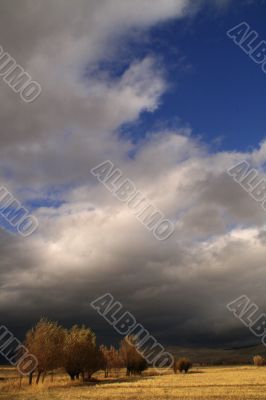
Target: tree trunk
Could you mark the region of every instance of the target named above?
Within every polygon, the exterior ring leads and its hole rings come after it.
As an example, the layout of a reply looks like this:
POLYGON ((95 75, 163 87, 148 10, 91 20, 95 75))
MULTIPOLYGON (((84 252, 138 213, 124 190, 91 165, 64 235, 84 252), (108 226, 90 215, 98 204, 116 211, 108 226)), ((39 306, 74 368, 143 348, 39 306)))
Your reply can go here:
POLYGON ((41 372, 38 372, 36 380, 36 384, 38 385, 41 375, 41 372))
POLYGON ((43 384, 46 376, 46 370, 43 374, 42 381, 43 384))

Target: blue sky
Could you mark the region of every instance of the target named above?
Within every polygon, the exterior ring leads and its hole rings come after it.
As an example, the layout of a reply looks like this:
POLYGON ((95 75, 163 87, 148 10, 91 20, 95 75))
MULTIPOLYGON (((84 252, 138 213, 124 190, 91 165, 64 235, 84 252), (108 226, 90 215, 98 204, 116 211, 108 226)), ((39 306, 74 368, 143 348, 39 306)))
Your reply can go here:
POLYGON ((237 7, 234 3, 222 10, 215 11, 207 6, 194 16, 183 20, 176 20, 164 23, 150 30, 149 34, 145 36, 144 45, 140 42, 131 45, 132 56, 140 56, 148 52, 159 58, 166 74, 169 87, 166 93, 162 97, 160 107, 153 113, 143 112, 138 122, 124 128, 123 133, 130 134, 134 141, 149 131, 164 126, 173 127, 187 124, 191 126, 194 135, 201 137, 203 141, 221 150, 237 150, 246 151, 257 146, 266 135, 265 101, 266 75, 248 56, 227 37, 226 32, 243 21, 247 22, 251 28, 259 33, 261 40, 266 39, 266 4, 258 1, 251 4, 247 2, 239 2, 237 7))

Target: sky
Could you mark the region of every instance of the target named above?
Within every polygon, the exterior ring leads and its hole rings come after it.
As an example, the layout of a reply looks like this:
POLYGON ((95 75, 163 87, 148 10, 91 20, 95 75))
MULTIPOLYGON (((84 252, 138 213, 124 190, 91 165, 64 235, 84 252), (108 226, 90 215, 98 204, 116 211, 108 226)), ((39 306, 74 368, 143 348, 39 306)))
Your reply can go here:
POLYGON ((264 313, 266 309, 265 295, 266 215, 262 207, 225 172, 239 161, 246 160, 265 179, 266 145, 265 95, 266 74, 225 32, 244 21, 266 41, 266 1, 236 0, 101 0, 23 0, 15 2, 0 0, 0 46, 16 60, 42 88, 40 96, 33 103, 26 103, 0 77, 1 129, 0 166, 1 182, 38 220, 39 228, 28 237, 22 237, 2 217, 0 221, 0 321, 20 338, 43 316, 69 327, 76 323, 88 325, 96 332, 99 342, 117 343, 122 339, 107 322, 92 309, 89 303, 105 293, 110 293, 162 344, 192 346, 238 346, 258 341, 243 324, 228 311, 225 305, 245 293, 264 313), (118 200, 89 170, 109 159, 175 226, 174 234, 165 241, 158 241, 139 221, 126 204, 118 200))

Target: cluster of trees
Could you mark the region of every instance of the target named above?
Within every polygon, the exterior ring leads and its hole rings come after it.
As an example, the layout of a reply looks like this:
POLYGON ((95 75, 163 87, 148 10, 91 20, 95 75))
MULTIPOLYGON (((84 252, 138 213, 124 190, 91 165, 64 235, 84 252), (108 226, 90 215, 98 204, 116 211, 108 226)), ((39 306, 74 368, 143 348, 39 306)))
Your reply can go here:
POLYGON ((38 360, 38 364, 35 371, 29 373, 29 383, 32 385, 33 375, 36 375, 36 383, 38 384, 41 378, 43 382, 47 373, 63 367, 72 380, 79 379, 81 375, 83 380, 89 380, 93 374, 99 370, 104 370, 107 377, 111 369, 127 368, 127 375, 140 374, 147 368, 147 364, 143 357, 138 353, 132 337, 124 339, 121 343, 119 350, 117 350, 113 347, 97 346, 96 337, 92 330, 84 326, 80 327, 76 325, 68 330, 54 322, 48 321, 42 318, 26 335, 25 345, 30 353, 34 355, 38 360))
POLYGON ((112 370, 114 370, 118 373, 119 370, 125 366, 125 362, 121 352, 121 349, 117 350, 112 346, 108 348, 107 346, 103 345, 100 346, 100 351, 102 352, 104 359, 104 365, 105 377, 107 378, 112 370))
POLYGON ((104 363, 105 377, 109 377, 108 376, 111 370, 118 370, 126 367, 127 371, 127 376, 133 375, 140 374, 146 369, 147 369, 148 365, 144 358, 140 355, 136 348, 136 343, 134 346, 134 337, 130 336, 122 341, 119 349, 117 350, 112 346, 109 348, 104 345, 100 346, 100 350, 103 355, 104 363))
MULTIPOLYGON (((109 349, 106 345, 97 346, 96 337, 92 330, 84 326, 80 327, 76 325, 68 330, 54 322, 49 321, 45 319, 41 319, 34 328, 27 332, 25 341, 25 345, 28 351, 37 358, 38 362, 36 369, 29 374, 29 382, 31 385, 35 375, 37 385, 41 378, 43 382, 47 374, 59 368, 63 368, 72 380, 78 379, 89 380, 96 371, 103 370, 105 373, 105 378, 109 376, 111 370, 115 370, 118 372, 122 368, 126 368, 128 376, 142 373, 148 366, 146 361, 137 350, 137 344, 133 336, 126 337, 122 341, 119 349, 115 349, 112 345, 109 349)), ((174 361, 173 368, 174 372, 187 373, 192 367, 191 361, 187 358, 183 357, 174 361)), ((263 366, 265 363, 263 356, 258 355, 253 357, 253 363, 257 366, 263 366)))

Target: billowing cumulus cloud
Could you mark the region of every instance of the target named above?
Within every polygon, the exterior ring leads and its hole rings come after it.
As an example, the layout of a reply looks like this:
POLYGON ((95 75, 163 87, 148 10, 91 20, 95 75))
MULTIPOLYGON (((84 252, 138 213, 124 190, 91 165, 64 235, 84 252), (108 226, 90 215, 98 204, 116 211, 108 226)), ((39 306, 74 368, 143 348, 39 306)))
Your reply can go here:
MULTIPOLYGON (((2 182, 24 202, 49 197, 59 202, 57 207, 36 207, 34 211, 40 226, 38 232, 26 239, 1 231, 0 242, 1 320, 21 332, 43 314, 66 324, 81 322, 89 324, 103 337, 114 337, 113 331, 89 306, 90 301, 108 291, 159 339, 170 343, 222 343, 236 340, 239 326, 226 309, 226 304, 244 292, 263 309, 266 304, 261 303, 264 287, 265 233, 264 228, 265 212, 225 171, 239 160, 248 159, 263 173, 266 146, 263 142, 259 149, 246 154, 223 152, 214 153, 195 137, 189 128, 152 132, 136 144, 119 136, 117 132, 121 125, 138 119, 143 110, 151 113, 158 108, 168 86, 164 69, 153 54, 140 58, 131 57, 122 73, 114 75, 100 63, 121 57, 120 45, 126 46, 127 38, 171 18, 185 18, 195 11, 195 3, 184 0, 147 1, 128 2, 120 0, 38 1, 24 0, 16 4, 3 0, 0 5, 0 29, 1 45, 43 86, 42 94, 33 104, 25 104, 4 82, 0 81, 1 117, 2 124, 0 157, 2 182), (175 224, 175 233, 167 241, 158 242, 138 220, 126 204, 120 202, 90 174, 90 169, 108 159, 123 172, 124 177, 131 179, 139 190, 175 224)), ((242 338, 246 338, 245 328, 242 338)))

